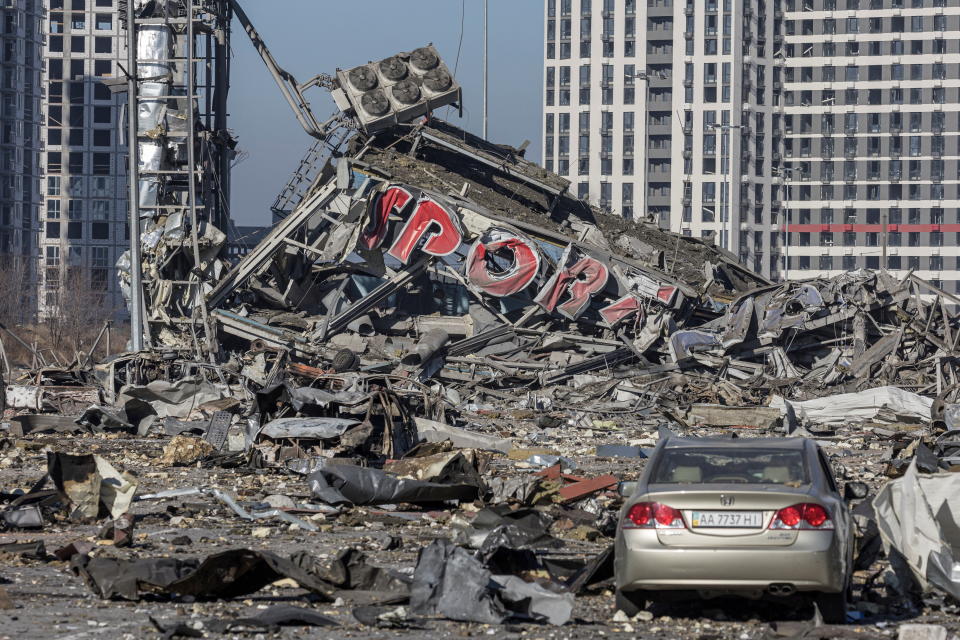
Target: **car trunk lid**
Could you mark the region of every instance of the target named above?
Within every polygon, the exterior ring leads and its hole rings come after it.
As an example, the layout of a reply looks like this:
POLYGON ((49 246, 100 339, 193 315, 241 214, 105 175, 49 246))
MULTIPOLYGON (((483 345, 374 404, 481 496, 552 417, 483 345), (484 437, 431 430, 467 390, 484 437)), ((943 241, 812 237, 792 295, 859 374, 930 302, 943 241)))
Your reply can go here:
POLYGON ((740 484, 707 489, 700 488, 683 491, 671 490, 660 493, 652 490, 646 499, 668 505, 682 511, 685 527, 681 529, 658 529, 658 537, 661 543, 668 546, 711 547, 780 546, 792 545, 797 539, 797 530, 768 529, 778 509, 809 500, 809 487, 792 487, 756 485, 748 488, 740 484))

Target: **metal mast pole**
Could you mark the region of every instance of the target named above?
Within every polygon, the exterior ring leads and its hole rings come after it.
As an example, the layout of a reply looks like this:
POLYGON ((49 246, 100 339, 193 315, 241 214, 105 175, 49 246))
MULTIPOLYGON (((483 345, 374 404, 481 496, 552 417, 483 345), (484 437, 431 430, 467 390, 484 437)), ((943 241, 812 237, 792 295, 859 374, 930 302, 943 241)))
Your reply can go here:
POLYGON ((138 141, 137 133, 138 129, 137 42, 134 3, 132 0, 127 3, 128 69, 128 139, 129 221, 130 258, 131 266, 131 290, 130 301, 131 323, 131 345, 134 352, 143 350, 143 296, 142 287, 139 196, 138 141))
POLYGON ((484 0, 483 9, 483 105, 482 135, 485 140, 488 136, 488 39, 488 0, 484 0))
POLYGON ((186 51, 187 65, 187 135, 188 192, 191 226, 191 236, 196 282, 196 297, 201 314, 208 350, 208 355, 212 363, 215 359, 215 341, 212 334, 208 317, 207 306, 203 293, 200 271, 201 265, 199 246, 199 222, 197 212, 196 192, 197 170, 195 146, 197 142, 195 128, 196 113, 194 103, 196 93, 195 68, 194 0, 187 0, 187 47, 186 51))

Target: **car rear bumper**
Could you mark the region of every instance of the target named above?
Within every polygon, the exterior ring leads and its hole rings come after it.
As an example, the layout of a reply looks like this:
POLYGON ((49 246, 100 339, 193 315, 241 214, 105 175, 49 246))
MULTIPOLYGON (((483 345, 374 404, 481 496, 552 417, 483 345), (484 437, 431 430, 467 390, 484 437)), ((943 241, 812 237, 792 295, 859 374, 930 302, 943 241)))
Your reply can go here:
POLYGON ((623 591, 646 590, 697 590, 746 591, 767 590, 770 585, 790 584, 798 591, 841 592, 845 587, 846 577, 842 551, 836 537, 825 532, 810 532, 818 535, 800 535, 795 543, 789 546, 697 547, 666 546, 659 542, 654 531, 632 530, 618 536, 615 562, 617 587, 623 591))

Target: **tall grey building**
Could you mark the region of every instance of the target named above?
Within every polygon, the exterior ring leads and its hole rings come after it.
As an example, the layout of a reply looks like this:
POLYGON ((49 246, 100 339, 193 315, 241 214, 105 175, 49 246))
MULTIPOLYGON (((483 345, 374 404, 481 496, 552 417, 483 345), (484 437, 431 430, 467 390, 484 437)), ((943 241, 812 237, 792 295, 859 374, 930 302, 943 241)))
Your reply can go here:
POLYGON ((714 234, 720 243, 762 272, 769 272, 776 234, 764 233, 776 225, 772 173, 774 104, 772 83, 773 49, 773 20, 764 5, 720 0, 674 2, 662 0, 546 0, 544 164, 575 183, 579 195, 626 217, 647 217, 679 233, 698 236, 714 234))
POLYGON ((113 267, 127 244, 127 214, 126 147, 119 135, 122 106, 126 100, 124 94, 113 94, 102 80, 122 76, 119 65, 126 57, 126 40, 117 0, 46 0, 48 10, 45 22, 45 36, 43 81, 47 90, 44 107, 43 202, 40 208, 39 252, 40 268, 38 282, 41 314, 54 311, 62 287, 81 285, 104 293, 103 304, 118 312, 123 306, 113 267))
MULTIPOLYGON (((2 304, 18 304, 27 314, 33 309, 34 301, 30 284, 34 281, 35 225, 39 208, 41 95, 41 70, 43 6, 41 0, 5 0, 0 11, 2 26, 2 73, 0 89, 0 266, 8 277, 15 273, 20 286, 27 285, 21 300, 6 300, 2 304)), ((8 288, 4 294, 11 295, 8 288)))
POLYGON ((694 236, 712 234, 748 266, 769 277, 827 275, 859 267, 884 267, 903 275, 911 268, 932 282, 951 281, 949 292, 959 291, 960 218, 958 123, 960 1, 954 0, 709 0, 703 2, 660 0, 545 0, 544 165, 575 182, 579 195, 623 216, 652 218, 672 230, 694 236))
POLYGON ((790 273, 793 277, 810 271, 830 274, 859 267, 884 267, 900 275, 910 270, 953 293, 960 292, 960 220, 958 111, 960 107, 960 3, 955 0, 782 0, 777 9, 777 22, 782 24, 782 64, 775 79, 782 83, 783 141, 786 188, 784 195, 790 216, 790 273))

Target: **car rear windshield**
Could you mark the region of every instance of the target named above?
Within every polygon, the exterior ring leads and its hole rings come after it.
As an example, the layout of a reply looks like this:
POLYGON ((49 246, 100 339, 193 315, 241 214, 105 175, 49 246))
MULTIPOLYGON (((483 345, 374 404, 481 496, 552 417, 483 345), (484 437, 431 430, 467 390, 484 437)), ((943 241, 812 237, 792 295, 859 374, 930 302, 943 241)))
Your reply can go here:
POLYGON ((802 451, 767 450, 761 449, 736 450, 729 448, 692 448, 668 449, 662 451, 650 482, 656 484, 765 484, 798 486, 808 484, 809 480, 802 451))

